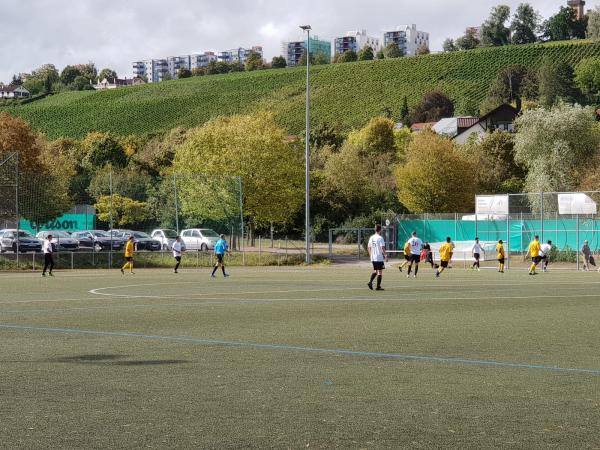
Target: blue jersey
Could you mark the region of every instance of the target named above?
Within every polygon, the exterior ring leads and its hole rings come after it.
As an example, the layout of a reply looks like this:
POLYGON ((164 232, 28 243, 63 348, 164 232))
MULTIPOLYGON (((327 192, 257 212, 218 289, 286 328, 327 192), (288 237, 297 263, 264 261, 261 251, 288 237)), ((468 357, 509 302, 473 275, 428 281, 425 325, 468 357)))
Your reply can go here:
POLYGON ((223 239, 219 239, 216 244, 214 248, 215 254, 223 254, 227 251, 228 247, 228 246, 227 242, 223 239))

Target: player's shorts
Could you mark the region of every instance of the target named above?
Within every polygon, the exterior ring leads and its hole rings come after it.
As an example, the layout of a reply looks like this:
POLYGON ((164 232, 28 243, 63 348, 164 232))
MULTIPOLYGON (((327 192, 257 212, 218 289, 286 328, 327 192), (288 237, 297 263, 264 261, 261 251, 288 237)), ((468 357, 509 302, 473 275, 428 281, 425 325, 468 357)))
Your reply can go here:
POLYGON ((222 264, 223 263, 223 259, 224 255, 222 254, 216 254, 217 260, 217 262, 222 264))
POLYGON ((405 254, 404 253, 404 257, 406 261, 410 261, 410 256, 412 255, 408 254, 409 255, 405 254))
POLYGON ((417 263, 417 265, 420 261, 420 255, 411 254, 410 256, 410 260, 408 260, 412 263, 417 263))
POLYGON ((442 261, 441 260, 440 265, 442 268, 447 268, 449 264, 449 261, 442 261))
POLYGON ((542 261, 545 261, 549 258, 547 257, 549 256, 545 255, 540 257, 542 261))
POLYGON ((475 260, 479 261, 480 259, 480 254, 478 253, 474 253, 474 255, 473 255, 475 260))
POLYGON ((538 264, 542 261, 542 257, 538 256, 534 256, 536 257, 532 257, 532 261, 534 264, 538 264))
POLYGON ((125 257, 125 259, 128 263, 129 262, 133 261, 133 257, 125 257))
POLYGON ((505 258, 499 258, 498 261, 500 264, 505 264, 505 258))
POLYGON ((385 263, 382 261, 372 261, 374 271, 375 270, 384 270, 385 268, 385 263))
POLYGON ((183 257, 180 256, 176 256, 174 257, 177 262, 181 262, 181 258, 183 257))

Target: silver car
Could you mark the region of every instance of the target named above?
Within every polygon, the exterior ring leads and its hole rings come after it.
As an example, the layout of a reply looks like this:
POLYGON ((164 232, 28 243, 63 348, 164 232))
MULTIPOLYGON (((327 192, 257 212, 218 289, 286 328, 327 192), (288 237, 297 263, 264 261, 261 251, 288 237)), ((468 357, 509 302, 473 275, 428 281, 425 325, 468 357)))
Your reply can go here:
POLYGON ((75 251, 79 249, 79 240, 72 237, 68 232, 62 231, 54 230, 56 231, 42 231, 37 234, 36 237, 41 240, 45 240, 48 235, 52 235, 55 248, 59 251, 75 251))
POLYGON ((214 249, 215 244, 221 238, 213 229, 205 229, 195 228, 193 229, 187 229, 182 231, 181 236, 187 250, 195 250, 206 251, 214 249))
POLYGON ((161 242, 162 250, 171 250, 177 236, 177 231, 170 229, 156 229, 151 232, 151 237, 161 242))

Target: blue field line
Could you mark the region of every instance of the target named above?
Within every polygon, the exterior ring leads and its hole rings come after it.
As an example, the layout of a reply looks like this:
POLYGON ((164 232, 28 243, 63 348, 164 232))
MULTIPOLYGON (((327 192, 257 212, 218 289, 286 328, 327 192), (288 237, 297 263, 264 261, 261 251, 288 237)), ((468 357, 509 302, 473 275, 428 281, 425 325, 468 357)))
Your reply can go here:
POLYGON ((251 342, 243 342, 209 339, 203 339, 181 336, 172 336, 150 335, 138 333, 73 329, 7 324, 0 324, 0 329, 65 334, 77 334, 108 337, 137 338, 142 339, 186 343, 197 345, 234 347, 267 350, 276 350, 348 356, 409 361, 416 361, 462 365, 539 370, 580 374, 600 375, 600 369, 572 368, 537 364, 519 363, 503 361, 469 359, 454 357, 446 357, 402 354, 334 349, 318 348, 280 344, 267 344, 251 342))

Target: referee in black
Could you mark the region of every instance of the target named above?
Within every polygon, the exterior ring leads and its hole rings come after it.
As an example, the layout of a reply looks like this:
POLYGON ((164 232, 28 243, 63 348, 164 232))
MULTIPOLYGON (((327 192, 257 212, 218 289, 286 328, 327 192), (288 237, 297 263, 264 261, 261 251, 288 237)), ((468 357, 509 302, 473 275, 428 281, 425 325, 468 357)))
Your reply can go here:
POLYGON ((54 249, 52 241, 53 239, 52 235, 48 235, 46 239, 43 244, 44 262, 44 266, 42 276, 45 277, 47 271, 50 276, 53 276, 54 261, 53 252, 54 254, 54 249))

